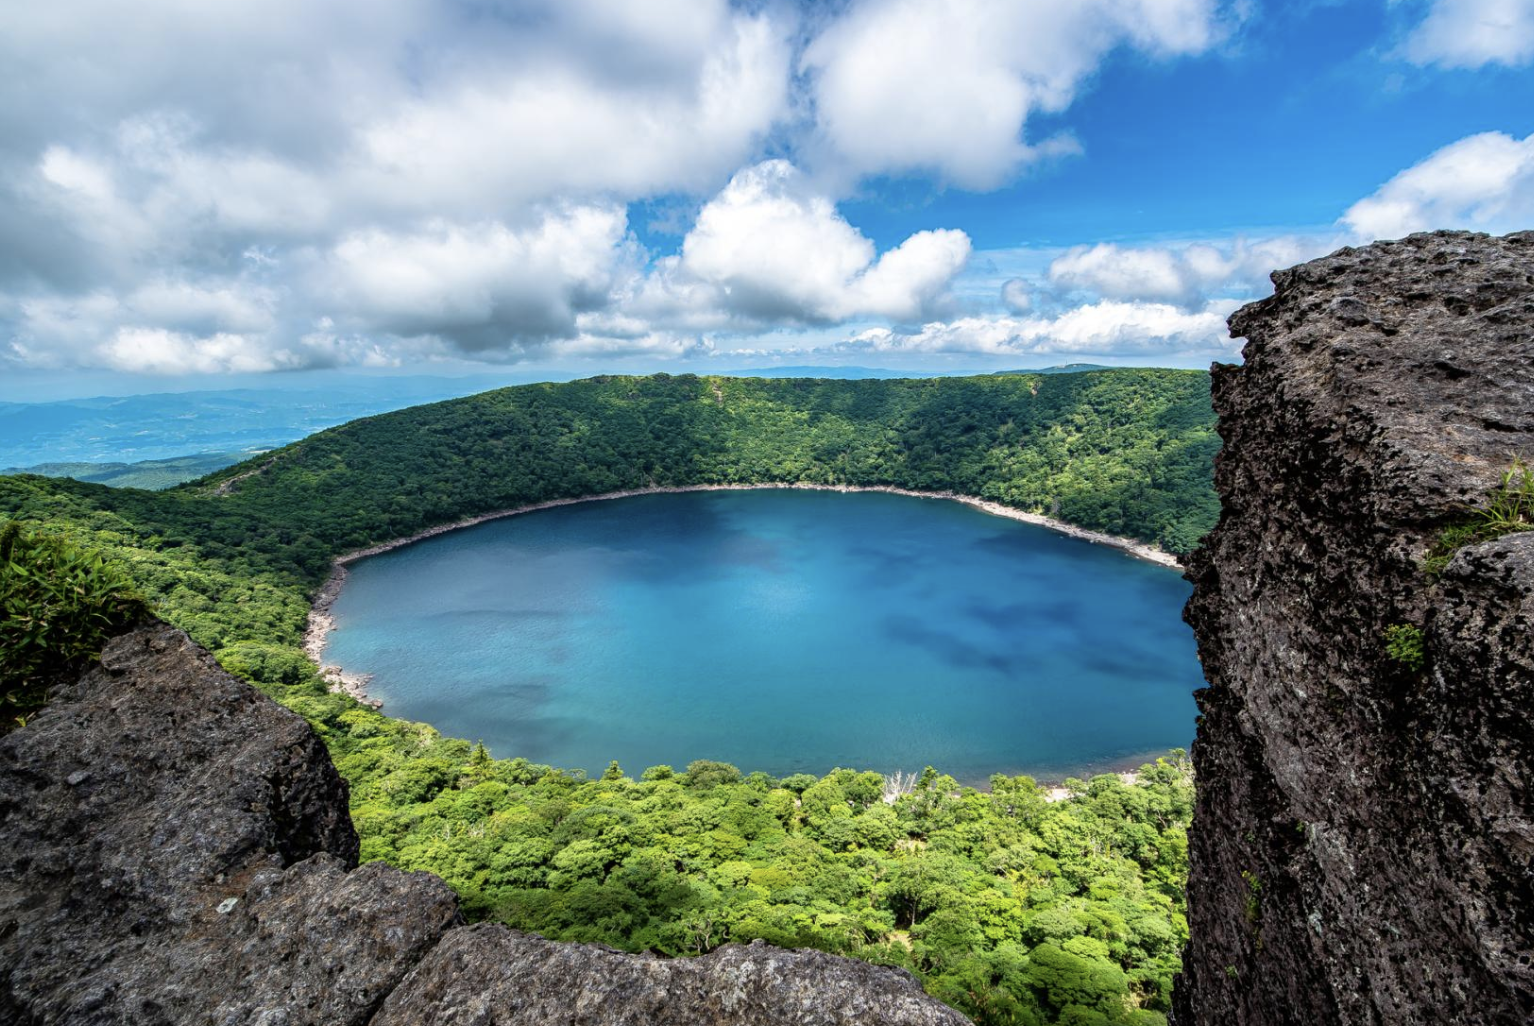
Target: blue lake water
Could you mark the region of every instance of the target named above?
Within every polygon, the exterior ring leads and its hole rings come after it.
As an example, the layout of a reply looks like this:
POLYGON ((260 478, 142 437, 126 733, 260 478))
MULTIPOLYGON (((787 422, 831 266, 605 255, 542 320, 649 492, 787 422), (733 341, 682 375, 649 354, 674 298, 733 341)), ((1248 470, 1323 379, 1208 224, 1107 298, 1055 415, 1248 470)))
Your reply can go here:
POLYGON ((648 766, 710 758, 777 775, 847 767, 885 772, 931 766, 971 783, 1001 771, 1052 779, 1119 766, 1191 742, 1196 711, 1191 692, 1203 684, 1191 632, 1179 617, 1190 588, 1177 573, 1112 550, 950 502, 880 494, 772 489, 640 496, 553 508, 456 531, 359 562, 336 604, 327 660, 375 676, 370 688, 391 715, 430 723, 448 735, 484 741, 493 754, 599 773, 614 758, 633 776, 648 766))

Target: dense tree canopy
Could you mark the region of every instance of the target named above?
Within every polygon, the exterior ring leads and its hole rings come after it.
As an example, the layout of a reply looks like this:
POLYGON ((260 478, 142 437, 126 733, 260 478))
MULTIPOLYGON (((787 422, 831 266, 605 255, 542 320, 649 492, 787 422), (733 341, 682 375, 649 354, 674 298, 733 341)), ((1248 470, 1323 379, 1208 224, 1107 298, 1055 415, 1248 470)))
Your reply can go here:
POLYGON ((365 858, 439 873, 461 893, 467 913, 555 936, 680 955, 752 938, 816 947, 913 969, 936 995, 988 1023, 1159 1023, 1184 934, 1182 894, 1192 784, 1180 755, 1146 767, 1133 783, 1112 775, 1070 783, 1068 799, 1051 803, 1029 778, 994 778, 987 794, 931 770, 900 795, 876 774, 844 769, 777 780, 718 763, 646 768, 636 779, 614 764, 598 780, 517 759, 493 760, 483 747, 379 714, 330 689, 299 647, 311 598, 336 555, 469 516, 535 502, 654 485, 797 482, 954 490, 1186 552, 1213 523, 1212 457, 1217 449, 1206 374, 1168 370, 891 381, 761 380, 657 375, 518 387, 356 421, 176 489, 156 493, 25 476, 0 478, 0 514, 107 554, 119 574, 235 672, 310 720, 349 781, 365 858))

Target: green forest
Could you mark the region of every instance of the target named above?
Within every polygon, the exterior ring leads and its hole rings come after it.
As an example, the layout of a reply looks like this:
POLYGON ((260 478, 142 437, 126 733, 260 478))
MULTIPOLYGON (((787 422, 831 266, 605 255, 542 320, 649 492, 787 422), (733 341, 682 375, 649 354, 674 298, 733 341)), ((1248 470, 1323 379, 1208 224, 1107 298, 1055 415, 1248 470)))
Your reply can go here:
MULTIPOLYGON (((325 740, 350 788, 364 858, 439 873, 461 894, 466 914, 558 937, 681 956, 748 939, 814 947, 911 969, 935 995, 984 1023, 1161 1023, 1181 943, 1191 777, 1180 752, 1143 769, 1133 782, 1111 775, 1067 783, 1068 798, 1051 802, 1031 779, 996 777, 984 793, 931 769, 904 788, 854 768, 778 780, 711 761, 685 767, 611 768, 600 777, 491 756, 479 745, 385 716, 331 690, 300 647, 310 602, 337 555, 478 514, 554 499, 651 486, 799 482, 956 491, 1187 553, 1218 516, 1211 466, 1218 447, 1206 373, 1162 370, 908 380, 741 379, 659 375, 516 387, 358 420, 176 488, 154 492, 30 476, 0 477, 0 516, 21 525, 4 555, 5 597, 33 608, 37 576, 90 572, 95 594, 149 605, 213 652, 223 666, 306 718, 325 740)), ((49 670, 12 660, 12 649, 79 615, 67 599, 51 604, 24 637, 4 636, 6 722, 26 717, 49 670)), ((118 621, 109 609, 89 619, 98 636, 118 621)), ((91 648, 69 627, 71 659, 91 648)))

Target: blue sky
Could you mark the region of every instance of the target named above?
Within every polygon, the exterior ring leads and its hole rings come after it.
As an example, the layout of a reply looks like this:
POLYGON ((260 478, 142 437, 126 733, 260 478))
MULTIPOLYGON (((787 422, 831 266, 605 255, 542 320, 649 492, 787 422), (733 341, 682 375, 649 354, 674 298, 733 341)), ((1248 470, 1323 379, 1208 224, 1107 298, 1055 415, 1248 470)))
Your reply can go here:
POLYGON ((1266 272, 1347 245, 1443 226, 1502 232, 1534 226, 1534 0, 1422 0, 1285 4, 1199 0, 863 0, 813 5, 715 0, 466 0, 235 0, 215 5, 69 0, 0 10, 0 397, 307 380, 321 373, 582 373, 846 364, 923 370, 990 369, 1082 362, 1196 366, 1237 357, 1223 318, 1267 289, 1266 272))
POLYGON ((1237 233, 1327 230, 1350 204, 1433 152, 1473 133, 1502 131, 1523 139, 1534 129, 1534 82, 1527 61, 1512 69, 1493 63, 1470 70, 1415 66, 1392 56, 1416 8, 1366 3, 1294 4, 1257 7, 1224 44, 1195 57, 1157 62, 1128 49, 1115 52, 1067 111, 1029 124, 1039 132, 1070 131, 1082 142, 1083 155, 1053 163, 992 192, 940 191, 927 181, 869 184, 866 194, 842 206, 848 217, 884 247, 933 222, 965 226, 978 248, 1210 237, 1237 233))

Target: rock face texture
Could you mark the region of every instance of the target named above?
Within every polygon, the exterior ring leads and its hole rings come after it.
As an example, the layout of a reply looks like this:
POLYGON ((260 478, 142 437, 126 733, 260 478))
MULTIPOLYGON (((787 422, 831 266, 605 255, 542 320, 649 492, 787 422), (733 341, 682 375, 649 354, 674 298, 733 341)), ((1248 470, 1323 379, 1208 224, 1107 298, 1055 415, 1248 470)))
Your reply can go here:
POLYGON ((480 925, 452 931, 384 1004, 374 1026, 502 1026, 529 1023, 605 1026, 618 1023, 699 1026, 718 1023, 775 1024, 968 1023, 967 1019, 926 997, 911 976, 816 951, 788 951, 757 941, 747 946, 731 945, 699 958, 669 960, 630 955, 594 945, 558 944, 496 926, 480 925))
POLYGON ((1274 275, 1276 294, 1233 315, 1231 334, 1247 338, 1244 366, 1216 368, 1213 394, 1225 447, 1216 467, 1223 517, 1189 567, 1196 590, 1187 610, 1208 679, 1194 756, 1199 786, 1191 848, 1190 945, 1174 998, 1177 1024, 1526 1024, 1534 1021, 1534 531, 1461 548, 1438 578, 1424 573, 1420 559, 1446 526, 1466 523, 1485 506, 1517 456, 1534 462, 1534 232, 1502 237, 1437 232, 1339 253, 1274 275), (1389 655, 1384 634, 1392 624, 1421 628, 1426 662, 1418 670, 1389 655))
POLYGON ((357 838, 347 815, 346 789, 317 736, 303 721, 224 672, 181 632, 156 623, 110 641, 99 664, 27 726, 0 742, 0 1023, 362 1023, 457 918, 456 899, 440 879, 373 866, 356 869, 357 838))
POLYGON ((155 622, 112 640, 96 666, 24 728, 0 739, 0 1020, 8 1026, 52 1024, 197 1024, 284 1026, 387 1023, 565 1024, 833 1024, 863 1022, 956 1026, 966 1019, 926 996, 911 976, 813 952, 787 952, 761 945, 723 949, 701 960, 666 961, 519 935, 495 926, 462 927, 452 891, 436 876, 356 864, 357 839, 347 814, 347 792, 320 741, 303 721, 224 672, 180 631, 155 622))

